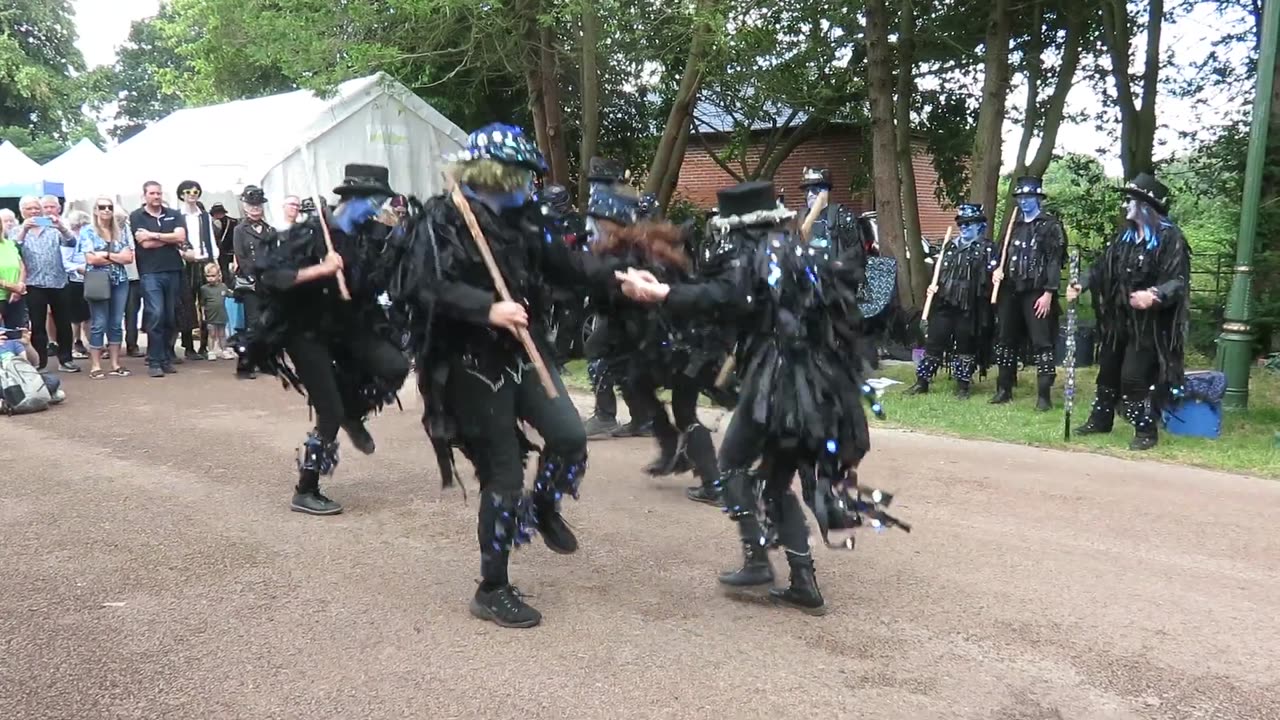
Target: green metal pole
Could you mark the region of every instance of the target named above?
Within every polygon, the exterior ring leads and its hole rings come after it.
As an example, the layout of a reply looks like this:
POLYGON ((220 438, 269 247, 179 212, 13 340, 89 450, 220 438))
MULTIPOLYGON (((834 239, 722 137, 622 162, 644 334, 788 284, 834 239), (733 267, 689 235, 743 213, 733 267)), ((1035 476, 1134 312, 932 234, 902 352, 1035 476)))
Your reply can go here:
POLYGON ((1268 127, 1275 74, 1277 39, 1280 34, 1280 0, 1269 0, 1263 4, 1262 41, 1258 60, 1256 92, 1243 192, 1236 264, 1218 347, 1217 365, 1227 376, 1227 389, 1223 402, 1224 409, 1245 410, 1248 404, 1249 382, 1255 336, 1251 321, 1252 317, 1251 296, 1253 251, 1257 231, 1263 171, 1266 159, 1268 127))

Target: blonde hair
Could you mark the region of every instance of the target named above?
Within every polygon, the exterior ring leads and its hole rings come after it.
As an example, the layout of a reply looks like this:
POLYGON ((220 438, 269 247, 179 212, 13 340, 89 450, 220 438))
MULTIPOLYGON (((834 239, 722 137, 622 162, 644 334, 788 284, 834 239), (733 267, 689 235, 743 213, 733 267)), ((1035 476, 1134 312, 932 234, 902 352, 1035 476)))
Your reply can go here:
POLYGON ((122 229, 118 223, 117 216, 113 212, 112 219, 105 224, 101 221, 97 213, 97 206, 102 200, 114 204, 109 198, 103 197, 99 197, 94 202, 93 226, 99 237, 110 242, 115 242, 118 238, 118 234, 122 229))

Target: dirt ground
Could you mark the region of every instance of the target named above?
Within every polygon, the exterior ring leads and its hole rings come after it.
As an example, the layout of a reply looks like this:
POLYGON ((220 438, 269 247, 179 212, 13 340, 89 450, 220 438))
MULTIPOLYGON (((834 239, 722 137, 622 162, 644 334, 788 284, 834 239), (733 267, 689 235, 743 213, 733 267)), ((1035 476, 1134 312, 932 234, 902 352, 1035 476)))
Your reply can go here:
POLYGON ((898 493, 897 511, 915 524, 915 533, 866 534, 855 552, 817 551, 818 579, 833 611, 821 619, 771 607, 757 595, 727 596, 713 578, 738 557, 733 527, 718 511, 682 499, 686 478, 652 480, 638 471, 653 449, 641 439, 594 443, 583 499, 566 507, 583 543, 576 556, 555 556, 539 542, 514 557, 513 579, 546 616, 539 629, 510 631, 472 619, 466 607, 478 576, 474 492, 441 491, 414 397, 371 424, 380 449, 372 458, 346 451, 328 493, 348 508, 340 517, 316 518, 288 512, 295 449, 309 425, 303 400, 269 378, 237 383, 229 362, 185 364, 173 378, 67 379, 68 403, 39 415, 0 419, 5 470, 0 477, 0 719, 184 718, 522 718, 827 718, 1033 720, 1089 718, 1280 718, 1280 483, 1103 457, 880 431, 862 478, 898 493))

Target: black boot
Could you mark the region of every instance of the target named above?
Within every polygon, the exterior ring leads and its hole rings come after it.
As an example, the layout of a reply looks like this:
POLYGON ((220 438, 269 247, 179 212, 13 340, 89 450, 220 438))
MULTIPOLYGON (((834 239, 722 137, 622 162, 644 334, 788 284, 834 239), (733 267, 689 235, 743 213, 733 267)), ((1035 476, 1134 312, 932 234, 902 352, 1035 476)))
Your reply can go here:
POLYGON ((653 476, 665 476, 689 470, 688 461, 681 463, 679 453, 680 435, 665 416, 665 410, 659 418, 655 418, 654 427, 654 435, 659 448, 659 456, 643 468, 644 472, 653 476), (677 471, 677 465, 682 465, 683 469, 677 471))
POLYGON ((906 392, 911 395, 928 394, 931 381, 941 366, 942 362, 940 358, 934 355, 926 354, 918 363, 916 369, 917 381, 906 392))
POLYGON ((374 453, 377 445, 361 419, 353 419, 345 422, 342 426, 346 432, 353 446, 363 454, 370 455, 374 453))
POLYGON ((290 506, 292 511, 315 515, 334 515, 342 512, 342 506, 323 495, 319 488, 319 477, 331 475, 338 464, 338 449, 336 441, 326 444, 315 431, 309 433, 301 450, 298 461, 299 471, 299 480, 290 506))
POLYGON ((1073 430, 1078 435, 1086 435, 1110 433, 1113 428, 1118 394, 1115 389, 1099 385, 1087 422, 1073 430))
POLYGON ((577 551, 579 544, 575 534, 561 515, 559 505, 564 495, 570 495, 576 499, 582 474, 585 470, 585 456, 579 460, 568 460, 556 455, 544 453, 541 459, 533 493, 533 505, 536 516, 538 529, 549 549, 560 554, 571 554, 577 551))
POLYGON ((769 592, 771 599, 777 603, 796 608, 808 614, 818 616, 826 614, 827 609, 816 582, 813 559, 810 553, 797 554, 787 550, 787 557, 790 568, 790 586, 785 588, 772 588, 769 592))
POLYGON ((715 505, 721 505, 721 494, 719 484, 719 473, 714 444, 709 429, 699 423, 691 426, 684 433, 684 457, 687 457, 700 481, 700 486, 686 488, 686 496, 692 501, 715 505))
POLYGON ((1000 366, 997 379, 997 388, 996 392, 990 400, 989 404, 1004 404, 1009 402, 1013 399, 1012 390, 1016 376, 1016 366, 1012 367, 1000 366))
POLYGON ((971 394, 971 381, 977 366, 976 357, 972 355, 964 355, 958 354, 953 358, 952 369, 953 375, 956 381, 956 387, 955 394, 957 398, 968 399, 971 394))
POLYGON ((737 570, 724 572, 719 575, 719 583, 733 587, 746 587, 770 584, 774 581, 774 574, 769 560, 767 548, 762 545, 743 541, 743 566, 737 570))
POLYGON ((1036 411, 1041 412, 1046 412, 1052 410, 1051 391, 1055 381, 1055 376, 1051 374, 1042 374, 1037 376, 1037 398, 1036 411))
POLYGON ((1125 416, 1134 427, 1135 434, 1129 445, 1129 449, 1135 451, 1145 451, 1154 448, 1158 443, 1158 430, 1155 420, 1152 416, 1146 394, 1139 396, 1125 396, 1124 407, 1125 416))

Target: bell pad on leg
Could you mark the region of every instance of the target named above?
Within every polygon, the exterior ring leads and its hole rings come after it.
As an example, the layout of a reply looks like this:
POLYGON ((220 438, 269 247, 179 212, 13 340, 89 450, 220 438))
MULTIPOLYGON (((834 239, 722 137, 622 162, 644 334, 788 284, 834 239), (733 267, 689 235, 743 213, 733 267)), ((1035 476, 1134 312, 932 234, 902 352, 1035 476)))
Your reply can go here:
POLYGON ((971 382, 977 367, 976 357, 973 355, 956 355, 953 360, 952 365, 953 374, 956 381, 963 383, 967 383, 971 382))
POLYGON ((300 471, 313 471, 322 476, 330 476, 339 464, 338 444, 337 440, 325 443, 317 432, 311 431, 308 435, 299 452, 298 467, 300 471))
POLYGON ((927 354, 917 363, 916 372, 917 379, 923 383, 929 383, 943 365, 941 358, 934 355, 927 354))
POLYGON ((552 500, 557 502, 566 494, 578 500, 582 480, 586 467, 586 454, 584 450, 579 457, 566 457, 545 452, 540 459, 538 474, 534 484, 534 498, 552 500))
POLYGON ((1053 351, 1049 350, 1039 352, 1036 356, 1037 374, 1040 376, 1049 376, 1056 375, 1056 365, 1053 351))

